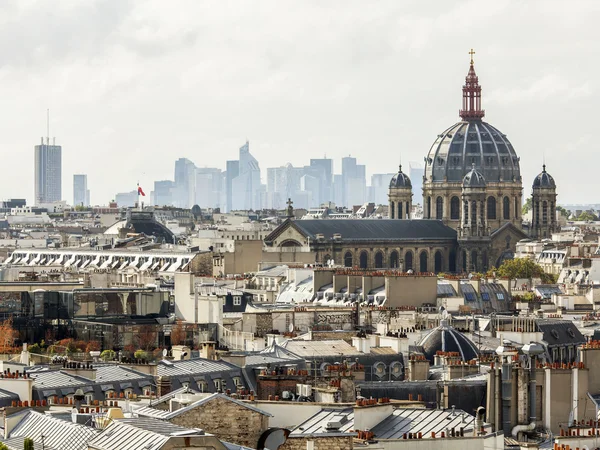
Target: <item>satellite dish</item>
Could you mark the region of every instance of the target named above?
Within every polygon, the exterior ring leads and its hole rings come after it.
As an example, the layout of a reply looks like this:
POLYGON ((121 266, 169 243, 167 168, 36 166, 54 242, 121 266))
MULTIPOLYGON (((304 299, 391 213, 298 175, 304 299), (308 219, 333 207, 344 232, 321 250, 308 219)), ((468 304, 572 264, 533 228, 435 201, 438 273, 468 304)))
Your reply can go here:
POLYGON ((165 349, 163 349, 162 354, 163 357, 166 357, 168 355, 168 351, 165 347, 165 349))
POLYGON ((294 324, 292 323, 290 323, 289 328, 289 332, 292 333, 294 332, 294 324))

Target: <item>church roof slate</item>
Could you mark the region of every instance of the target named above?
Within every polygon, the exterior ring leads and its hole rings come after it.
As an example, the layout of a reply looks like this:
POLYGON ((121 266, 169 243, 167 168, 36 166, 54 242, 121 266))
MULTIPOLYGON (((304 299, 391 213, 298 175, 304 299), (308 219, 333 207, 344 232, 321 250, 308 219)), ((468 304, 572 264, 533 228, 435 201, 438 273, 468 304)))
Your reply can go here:
MULTIPOLYGON (((457 236, 456 231, 437 220, 403 220, 381 219, 346 219, 342 220, 301 220, 290 222, 298 231, 311 239, 316 239, 316 234, 323 234, 325 239, 332 239, 334 234, 340 234, 342 240, 362 241, 377 240, 400 240, 404 241, 427 240, 454 240, 457 236)), ((287 221, 265 239, 266 242, 275 239, 286 226, 287 221)))

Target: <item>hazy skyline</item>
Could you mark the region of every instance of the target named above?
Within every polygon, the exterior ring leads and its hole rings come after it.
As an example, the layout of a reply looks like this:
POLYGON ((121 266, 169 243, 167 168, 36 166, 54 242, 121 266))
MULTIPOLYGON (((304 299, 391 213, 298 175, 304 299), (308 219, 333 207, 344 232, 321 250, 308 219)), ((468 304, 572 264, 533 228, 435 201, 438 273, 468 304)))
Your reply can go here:
POLYGON ((357 1, 297 2, 99 1, 16 1, 0 3, 2 60, 0 65, 1 119, 3 126, 1 157, 11 165, 0 181, 0 198, 23 197, 33 201, 34 147, 46 133, 46 108, 51 110, 50 134, 63 149, 63 197, 71 202, 73 173, 87 173, 92 204, 106 204, 116 193, 135 189, 138 180, 148 193, 155 180, 172 179, 175 159, 186 156, 199 167, 225 167, 225 160, 237 158, 239 148, 247 139, 264 172, 267 167, 307 164, 310 158, 333 157, 335 173, 340 171, 340 157, 351 155, 367 166, 368 174, 391 172, 402 161, 422 161, 437 135, 457 121, 462 85, 468 68, 470 47, 476 49, 475 65, 483 90, 484 119, 506 134, 520 156, 525 198, 545 156, 547 167, 558 183, 558 203, 598 203, 596 166, 600 160, 592 140, 599 99, 597 70, 599 2, 507 1, 483 2, 357 1))

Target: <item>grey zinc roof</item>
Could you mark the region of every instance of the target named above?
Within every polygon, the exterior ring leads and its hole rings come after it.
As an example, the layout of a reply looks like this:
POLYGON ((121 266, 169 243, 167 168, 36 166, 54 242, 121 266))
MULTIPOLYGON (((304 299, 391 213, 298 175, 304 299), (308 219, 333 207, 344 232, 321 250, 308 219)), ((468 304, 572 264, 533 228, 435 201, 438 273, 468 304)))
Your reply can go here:
POLYGON ((101 383, 121 382, 140 379, 152 379, 151 376, 126 367, 114 364, 108 364, 104 365, 98 365, 94 366, 96 369, 96 382, 101 383))
MULTIPOLYGON (((454 240, 457 236, 456 231, 437 220, 402 220, 380 219, 346 219, 344 220, 307 220, 295 221, 291 224, 311 239, 315 239, 317 234, 323 234, 325 239, 332 239, 334 234, 341 234, 342 241, 346 240, 357 241, 384 241, 394 240, 403 241, 428 240, 454 240)), ((282 225, 264 240, 268 241, 275 238, 286 224, 282 225)))
POLYGON ((94 384, 94 381, 83 377, 74 375, 61 371, 38 371, 29 373, 32 379, 34 379, 34 388, 46 390, 67 387, 81 386, 85 385, 94 384))
POLYGON ((431 432, 435 432, 439 437, 439 433, 455 427, 458 431, 461 427, 467 430, 472 429, 474 422, 474 417, 461 410, 448 410, 403 408, 394 410, 393 414, 389 416, 371 429, 377 439, 401 439, 404 433, 422 433, 423 438, 431 438, 431 432))
POLYGON ((18 394, 4 390, 0 389, 0 407, 5 406, 9 406, 13 400, 19 401, 19 397, 18 394))
POLYGON ((342 340, 307 341, 301 340, 288 340, 282 344, 286 349, 300 356, 300 357, 311 358, 317 356, 334 356, 357 355, 363 354, 353 346, 342 340))
POLYGON ((323 409, 298 426, 291 432, 291 436, 321 434, 337 434, 350 432, 354 427, 354 408, 348 408, 340 409, 334 408, 323 408, 323 409), (340 428, 332 429, 328 429, 326 425, 330 422, 338 422, 342 424, 340 428))
POLYGON ((159 362, 157 369, 157 376, 175 376, 199 374, 206 374, 218 372, 229 372, 233 370, 239 370, 239 367, 221 360, 217 361, 198 358, 199 359, 194 359, 179 361, 171 361, 167 362, 163 361, 159 362))
POLYGON ((24 412, 22 418, 10 434, 9 438, 28 437, 37 442, 41 442, 43 435, 44 444, 46 449, 66 450, 87 450, 88 446, 87 443, 97 434, 97 430, 86 426, 69 422, 30 410, 24 412))
POLYGON ((543 333, 542 339, 550 346, 564 346, 576 344, 582 344, 587 341, 572 321, 565 320, 541 319, 537 321, 539 330, 543 333))
POLYGON ((101 450, 111 450, 115 449, 124 450, 155 450, 160 448, 169 440, 170 436, 159 431, 162 426, 164 430, 172 432, 176 429, 183 432, 187 429, 165 422, 157 421, 161 426, 153 426, 151 431, 148 421, 153 419, 134 419, 134 422, 129 422, 121 419, 114 421, 90 442, 89 448, 101 450), (146 429, 142 428, 146 422, 146 429))

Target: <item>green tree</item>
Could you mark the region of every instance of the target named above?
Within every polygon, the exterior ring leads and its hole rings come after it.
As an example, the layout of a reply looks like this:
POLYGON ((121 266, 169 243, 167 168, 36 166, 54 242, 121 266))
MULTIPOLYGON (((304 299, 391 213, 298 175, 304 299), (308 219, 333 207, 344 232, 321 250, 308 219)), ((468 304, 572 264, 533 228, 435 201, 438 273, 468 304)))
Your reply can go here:
POLYGON ((530 196, 526 201, 524 205, 522 207, 522 215, 524 215, 528 213, 528 212, 532 207, 532 200, 530 196))
POLYGON ((511 260, 505 260, 502 264, 496 271, 497 275, 502 278, 507 278, 511 279, 522 278, 526 279, 535 278, 540 278, 543 283, 550 284, 555 282, 555 278, 553 275, 545 273, 542 267, 534 262, 533 260, 526 258, 515 258, 511 260))
POLYGON ((24 447, 23 445, 24 450, 34 450, 34 443, 33 439, 29 438, 25 438, 24 441, 24 447))
POLYGON ((100 358, 105 361, 113 361, 116 355, 115 351, 108 349, 101 352, 100 358))
POLYGON ((0 450, 11 450, 5 445, 7 444, 1 443, 0 444, 0 450))
POLYGON ((584 211, 574 220, 581 221, 597 221, 599 220, 597 215, 590 211, 584 211))
POLYGON ((568 218, 570 215, 570 211, 566 210, 565 208, 561 206, 557 206, 556 209, 560 214, 561 216, 566 217, 568 218))

